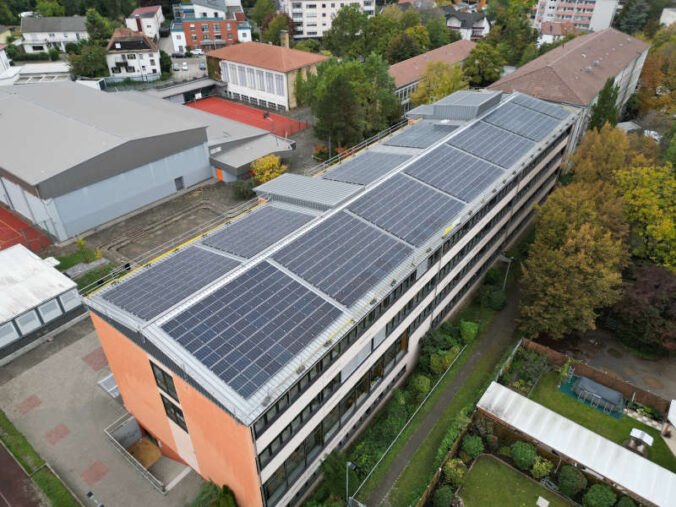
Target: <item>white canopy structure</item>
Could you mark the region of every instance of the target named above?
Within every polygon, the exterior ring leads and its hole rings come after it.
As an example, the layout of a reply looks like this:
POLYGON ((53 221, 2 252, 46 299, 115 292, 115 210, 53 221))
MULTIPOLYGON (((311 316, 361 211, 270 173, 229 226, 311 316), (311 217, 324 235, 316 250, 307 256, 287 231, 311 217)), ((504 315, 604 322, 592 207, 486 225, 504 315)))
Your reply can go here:
POLYGON ((607 479, 621 489, 632 493, 641 499, 652 504, 666 507, 676 505, 676 474, 626 449, 574 422, 493 381, 476 406, 489 416, 525 434, 549 448, 607 479))

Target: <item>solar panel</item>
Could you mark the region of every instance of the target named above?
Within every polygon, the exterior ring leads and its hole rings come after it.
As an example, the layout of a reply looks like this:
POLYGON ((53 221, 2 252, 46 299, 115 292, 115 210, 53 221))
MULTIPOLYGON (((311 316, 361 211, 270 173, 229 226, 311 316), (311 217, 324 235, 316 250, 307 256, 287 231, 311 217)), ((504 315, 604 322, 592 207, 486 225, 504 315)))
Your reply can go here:
POLYGON ((350 183, 365 185, 375 180, 388 173, 393 169, 408 160, 411 156, 405 155, 369 151, 352 158, 329 170, 323 177, 325 179, 335 180, 350 183))
POLYGON ((408 256, 412 253, 412 249, 375 228, 343 212, 329 218, 321 225, 309 231, 273 255, 274 259, 299 276, 346 306, 350 306, 389 274, 408 256))
POLYGON ((227 225, 222 229, 204 239, 203 243, 208 246, 246 258, 250 258, 313 219, 313 216, 307 214, 279 208, 272 206, 265 206, 227 225))
POLYGON ((267 262, 263 262, 248 270, 204 299, 196 303, 163 325, 162 329, 202 363, 243 397, 248 398, 303 349, 340 315, 341 311, 267 262))
POLYGON ((459 199, 469 203, 473 200, 503 174, 503 170, 496 166, 459 150, 443 144, 410 165, 404 172, 459 199))
POLYGON ((560 122, 560 120, 547 115, 519 105, 508 102, 485 117, 483 121, 500 127, 535 141, 541 141, 551 133, 557 126, 560 122))
POLYGON ((531 149, 536 143, 481 121, 480 121, 452 137, 447 143, 500 166, 504 168, 509 168, 531 149))
POLYGON ((526 95, 519 94, 510 101, 533 110, 550 116, 562 120, 568 117, 571 113, 563 108, 547 102, 530 97, 526 95))
POLYGON ((426 148, 450 134, 458 126, 448 125, 437 125, 433 122, 421 121, 406 128, 400 133, 395 135, 383 143, 386 145, 419 148, 426 148))
POLYGON ((166 259, 143 268, 139 273, 125 280, 102 294, 103 299, 145 320, 153 318, 238 266, 239 262, 195 246, 191 246, 166 259))
POLYGON ((454 217, 463 209, 464 205, 459 201, 403 175, 397 174, 349 206, 349 210, 400 238, 416 246, 421 246, 436 233, 449 225, 454 217))

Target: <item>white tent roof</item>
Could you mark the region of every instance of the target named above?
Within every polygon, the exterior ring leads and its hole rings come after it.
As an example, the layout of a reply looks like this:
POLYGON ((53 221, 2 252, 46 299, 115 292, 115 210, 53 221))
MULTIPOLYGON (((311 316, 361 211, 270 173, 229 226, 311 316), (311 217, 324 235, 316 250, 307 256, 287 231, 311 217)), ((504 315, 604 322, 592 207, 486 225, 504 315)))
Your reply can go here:
POLYGON ((52 262, 43 260, 21 244, 17 244, 4 250, 0 251, 0 324, 10 320, 23 313, 77 286, 75 282, 54 268, 52 262))
POLYGON ((603 476, 622 489, 629 491, 647 501, 660 506, 674 506, 676 502, 676 474, 644 458, 560 415, 497 383, 493 382, 479 401, 478 408, 589 469, 603 476))

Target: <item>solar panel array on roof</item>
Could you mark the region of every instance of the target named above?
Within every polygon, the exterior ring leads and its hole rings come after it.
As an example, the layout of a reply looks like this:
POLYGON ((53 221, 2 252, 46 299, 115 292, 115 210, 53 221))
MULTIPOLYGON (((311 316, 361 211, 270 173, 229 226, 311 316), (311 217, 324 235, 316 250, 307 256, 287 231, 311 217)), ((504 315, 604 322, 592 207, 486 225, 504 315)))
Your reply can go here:
POLYGON ((410 158, 408 155, 393 154, 380 152, 368 151, 350 159, 331 169, 321 177, 325 179, 335 180, 350 183, 365 185, 377 179, 386 174, 410 158))
POLYGON ((566 119, 571 113, 563 108, 546 102, 542 100, 538 100, 523 94, 518 94, 510 101, 538 112, 551 116, 560 120, 566 119))
POLYGON ((265 206, 227 225, 221 230, 203 240, 204 244, 242 257, 250 258, 289 234, 314 218, 312 215, 270 206, 265 206))
POLYGON ((326 220, 322 226, 312 229, 272 256, 275 260, 308 282, 331 296, 344 305, 350 306, 389 274, 412 252, 411 248, 379 231, 376 227, 370 226, 344 212, 340 212, 326 220))
POLYGON ((153 318, 238 266, 239 262, 195 246, 191 246, 166 259, 143 268, 139 273, 103 293, 103 299, 145 320, 153 318))
POLYGON ((422 157, 406 168, 404 172, 465 202, 471 202, 497 179, 503 174, 503 170, 499 167, 461 151, 446 144, 442 145, 422 157))
POLYGON ((463 203, 402 174, 397 174, 383 183, 363 197, 348 206, 349 210, 400 238, 416 246, 420 246, 441 229, 449 225, 452 220, 464 207, 463 203))
POLYGON ((448 125, 435 125, 434 122, 421 121, 406 128, 401 132, 395 135, 382 144, 393 146, 398 146, 416 148, 426 148, 450 134, 458 126, 448 125))
POLYGON ((486 122, 505 129, 535 141, 541 141, 550 134, 558 124, 560 120, 547 115, 519 105, 509 102, 489 114, 483 119, 486 122))
POLYGON ((481 121, 479 121, 451 138, 447 143, 505 168, 509 168, 535 146, 534 142, 481 121))
POLYGON ((188 308, 161 327, 167 333, 202 363, 242 396, 248 398, 313 340, 341 314, 340 310, 323 299, 267 262, 262 262, 239 276, 207 297, 188 308))

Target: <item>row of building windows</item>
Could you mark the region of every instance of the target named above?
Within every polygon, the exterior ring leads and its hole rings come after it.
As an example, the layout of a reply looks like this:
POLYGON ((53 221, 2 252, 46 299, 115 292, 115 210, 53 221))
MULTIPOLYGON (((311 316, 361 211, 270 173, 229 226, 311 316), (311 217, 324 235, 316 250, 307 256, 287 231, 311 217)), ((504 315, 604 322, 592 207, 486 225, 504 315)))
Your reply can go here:
POLYGON ((231 64, 221 63, 221 75, 222 81, 272 94, 285 97, 284 79, 284 75, 275 74, 268 72, 230 63, 231 64))
MULTIPOLYGON (((211 29, 215 32, 221 32, 221 23, 215 22, 217 23, 201 24, 199 29, 203 32, 207 32, 211 29)), ((224 26, 226 31, 231 31, 232 27, 230 23, 225 23, 224 26)), ((191 31, 196 31, 196 25, 191 23, 190 28, 191 31)))
MULTIPOLYGON (((416 282, 416 273, 414 272, 398 285, 396 289, 387 296, 363 319, 346 334, 313 368, 317 368, 310 379, 310 372, 298 382, 254 423, 254 433, 258 438, 277 418, 319 375, 329 365, 336 359, 369 328, 374 321, 406 292, 416 282)), ((436 275, 410 300, 386 326, 385 334, 389 335, 394 327, 414 309, 417 305, 451 269, 457 265, 498 219, 494 219, 481 230, 470 243, 463 248, 458 254, 445 265, 441 272, 436 275)), ((451 237, 444 245, 443 250, 444 255, 456 243, 510 191, 514 188, 519 181, 528 174, 547 156, 548 152, 542 151, 529 165, 518 178, 514 178, 509 184, 504 187, 451 237)), ((441 253, 440 248, 430 258, 428 262, 428 268, 438 260, 441 253)), ((552 146, 556 146, 567 134, 567 131, 559 136, 552 146)), ((500 219, 509 209, 509 203, 501 211, 500 219)), ((512 203, 522 195, 523 191, 509 202, 512 203)))
MULTIPOLYGON (((318 432, 333 436, 338 428, 337 423, 346 421, 352 413, 351 407, 356 401, 357 405, 380 381, 406 353, 408 345, 408 336, 414 332, 454 288, 457 284, 494 245, 499 242, 504 245, 509 244, 533 213, 531 212, 521 220, 508 237, 501 241, 501 233, 521 217, 514 215, 471 260, 444 288, 426 308, 421 312, 400 337, 374 365, 355 387, 324 420, 312 435, 318 432)), ((290 487, 311 460, 305 460, 304 467, 298 470, 300 446, 275 473, 265 485, 264 491, 269 502, 273 503, 277 499, 290 487)), ((490 257, 483 262, 481 268, 465 283, 461 289, 434 320, 431 326, 436 326, 466 294, 473 285, 495 261, 501 251, 499 247, 490 257)), ((518 197, 521 197, 540 181, 552 166, 560 162, 560 156, 547 165, 540 174, 519 191, 518 197)), ((550 184, 558 175, 558 170, 550 176, 527 201, 521 204, 518 209, 524 212, 533 203, 541 189, 550 184)), ((498 222, 510 210, 509 206, 504 207, 499 218, 491 219, 491 226, 498 222)), ((309 441, 316 441, 311 436, 309 441)))
POLYGON ((390 346, 372 368, 367 371, 354 387, 327 415, 324 419, 310 435, 275 472, 265 484, 263 489, 268 504, 274 504, 294 483, 337 433, 341 427, 345 427, 358 408, 364 404, 370 394, 382 380, 406 354, 408 346, 408 335, 404 334, 390 346))

